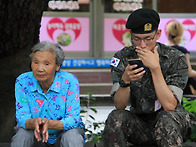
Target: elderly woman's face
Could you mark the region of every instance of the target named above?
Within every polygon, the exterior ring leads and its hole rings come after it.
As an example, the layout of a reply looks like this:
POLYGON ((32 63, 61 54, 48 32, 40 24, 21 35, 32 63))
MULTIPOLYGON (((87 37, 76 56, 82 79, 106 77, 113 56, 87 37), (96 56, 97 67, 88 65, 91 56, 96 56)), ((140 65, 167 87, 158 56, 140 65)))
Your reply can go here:
POLYGON ((38 51, 34 53, 33 53, 31 66, 33 73, 34 77, 40 82, 47 82, 45 83, 51 84, 53 81, 55 76, 55 72, 59 70, 61 66, 56 64, 55 55, 51 52, 47 50, 44 51, 38 51))

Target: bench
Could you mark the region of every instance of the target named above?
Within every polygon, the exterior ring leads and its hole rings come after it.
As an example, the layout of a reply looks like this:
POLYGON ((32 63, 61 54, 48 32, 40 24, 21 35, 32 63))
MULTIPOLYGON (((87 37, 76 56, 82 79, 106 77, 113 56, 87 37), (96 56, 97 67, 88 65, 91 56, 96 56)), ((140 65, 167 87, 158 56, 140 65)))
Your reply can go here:
POLYGON ((182 95, 185 97, 189 99, 189 100, 193 100, 196 99, 196 95, 190 95, 184 94, 186 95, 182 95))
MULTIPOLYGON (((88 142, 90 143, 85 143, 85 146, 83 147, 96 147, 94 146, 99 147, 103 147, 103 143, 98 143, 88 142)), ((196 143, 194 142, 187 142, 182 146, 185 147, 195 147, 196 145, 196 143)), ((10 147, 10 143, 0 143, 0 147, 10 147)), ((130 147, 134 147, 134 145, 130 145, 130 147)))
POLYGON ((110 95, 110 93, 112 86, 112 81, 111 76, 110 69, 104 68, 106 69, 101 68, 103 69, 61 69, 73 74, 77 77, 79 81, 80 93, 80 97, 81 99, 89 96, 89 94, 92 94, 92 98, 96 98, 96 102, 94 104, 97 106, 109 106, 113 105, 113 101, 110 95))
POLYGON ((80 91, 80 95, 81 97, 85 97, 88 96, 89 93, 93 94, 93 97, 100 98, 108 98, 110 97, 110 93, 112 86, 112 81, 110 71, 110 64, 111 60, 110 58, 106 59, 102 58, 82 58, 80 59, 65 59, 62 65, 62 70, 72 73, 77 77, 79 81, 80 91))
POLYGON ((92 93, 94 97, 100 98, 102 97, 106 97, 106 98, 110 97, 110 93, 112 86, 112 81, 110 71, 110 69, 61 69, 73 74, 77 77, 79 81, 80 91, 80 96, 83 97, 88 96, 89 93, 92 93))

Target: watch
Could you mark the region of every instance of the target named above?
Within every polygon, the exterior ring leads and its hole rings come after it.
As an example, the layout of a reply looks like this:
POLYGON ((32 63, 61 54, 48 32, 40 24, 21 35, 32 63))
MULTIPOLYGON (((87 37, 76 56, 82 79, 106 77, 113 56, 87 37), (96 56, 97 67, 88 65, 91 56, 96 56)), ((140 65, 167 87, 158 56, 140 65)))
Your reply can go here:
POLYGON ((127 84, 121 79, 120 78, 119 83, 120 87, 125 88, 125 87, 129 87, 130 86, 130 82, 129 84, 127 84))

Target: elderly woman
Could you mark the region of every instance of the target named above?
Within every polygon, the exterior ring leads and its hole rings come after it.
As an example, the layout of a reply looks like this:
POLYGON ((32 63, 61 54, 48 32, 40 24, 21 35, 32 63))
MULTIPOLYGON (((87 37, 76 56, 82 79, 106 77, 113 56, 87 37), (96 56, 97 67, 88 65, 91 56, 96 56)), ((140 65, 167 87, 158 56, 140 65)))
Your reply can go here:
POLYGON ((80 116, 80 109, 79 84, 77 78, 73 74, 60 70, 61 65, 64 60, 64 55, 63 51, 59 45, 48 42, 41 42, 32 47, 31 61, 31 65, 32 71, 21 74, 16 80, 15 87, 16 109, 16 114, 17 124, 16 128, 17 132, 12 139, 11 146, 14 147, 47 146, 76 147, 80 147, 84 146, 84 125, 80 116))

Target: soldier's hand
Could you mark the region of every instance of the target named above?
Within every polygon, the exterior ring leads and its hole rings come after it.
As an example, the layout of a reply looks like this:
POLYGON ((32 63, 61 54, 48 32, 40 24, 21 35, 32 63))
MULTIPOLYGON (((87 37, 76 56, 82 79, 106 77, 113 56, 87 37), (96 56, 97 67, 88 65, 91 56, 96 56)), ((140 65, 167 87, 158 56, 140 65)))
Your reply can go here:
POLYGON ((155 69, 160 66, 159 61, 159 55, 157 51, 158 47, 157 45, 156 47, 154 47, 152 51, 150 50, 144 49, 140 49, 142 48, 137 47, 136 52, 137 52, 139 57, 142 61, 144 65, 150 69, 155 69))
POLYGON ((143 67, 139 68, 137 68, 137 65, 128 65, 125 69, 124 74, 123 72, 122 78, 125 83, 129 83, 135 81, 139 79, 144 75, 145 71, 143 67))

